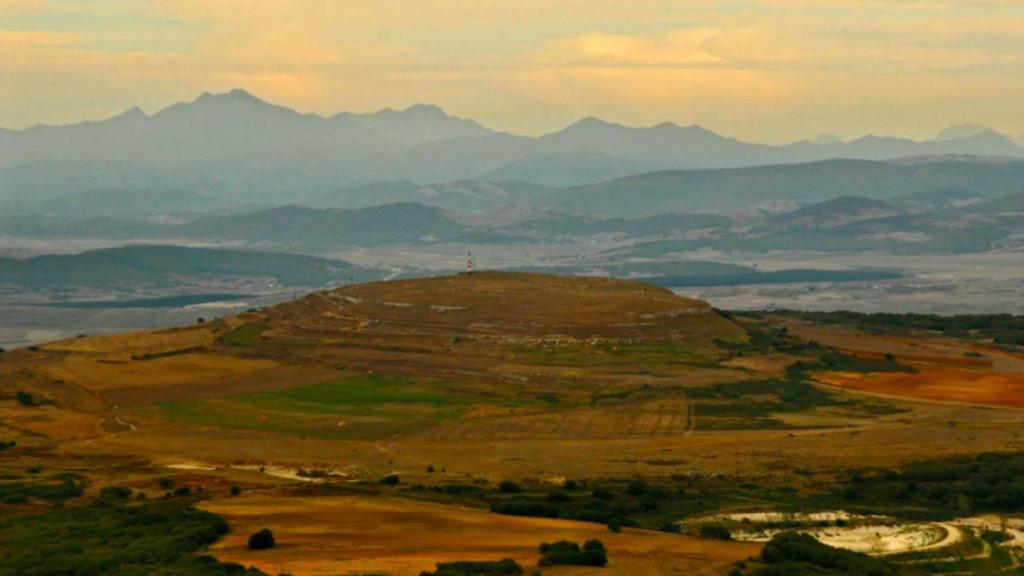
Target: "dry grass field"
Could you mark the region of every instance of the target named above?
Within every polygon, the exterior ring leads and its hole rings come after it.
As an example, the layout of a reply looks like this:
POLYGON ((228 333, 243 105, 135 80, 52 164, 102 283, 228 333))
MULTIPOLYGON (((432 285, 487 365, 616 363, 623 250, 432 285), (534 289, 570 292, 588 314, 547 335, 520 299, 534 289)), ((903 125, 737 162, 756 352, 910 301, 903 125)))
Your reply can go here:
MULTIPOLYGON (((641 530, 612 534, 599 524, 503 516, 478 509, 387 495, 296 495, 289 491, 308 482, 300 470, 321 470, 342 483, 400 474, 404 483, 494 484, 504 479, 554 487, 568 478, 647 478, 653 481, 726 475, 772 482, 843 473, 853 466, 896 466, 923 459, 1024 448, 1024 357, 988 346, 940 338, 864 334, 841 327, 781 319, 792 334, 859 358, 878 360, 890 353, 905 371, 814 371, 815 385, 791 379, 786 369, 814 352, 753 345, 744 325, 699 302, 650 286, 625 281, 490 273, 351 286, 214 322, 174 330, 67 340, 0 354, 0 440, 15 440, 19 447, 4 453, 0 474, 38 465, 83 474, 94 486, 122 483, 160 496, 155 478, 173 477, 214 490, 202 506, 225 516, 236 530, 213 549, 219 557, 256 565, 272 574, 418 573, 440 560, 512 557, 533 566, 540 540, 602 537, 613 561, 601 574, 725 574, 730 562, 758 552, 756 544, 734 544, 641 530), (273 525, 283 545, 256 557, 241 547, 243 536, 262 525, 273 525), (243 497, 226 497, 228 485, 244 485, 243 497), (18 391, 32 395, 29 406, 17 400, 18 391)), ((590 573, 582 569, 558 569, 546 573, 590 573)))
POLYGON ((610 564, 605 568, 569 568, 544 570, 549 574, 633 575, 638 574, 724 574, 730 564, 756 554, 761 546, 749 543, 726 542, 626 528, 621 534, 611 534, 601 525, 561 520, 501 516, 474 509, 384 497, 305 497, 281 495, 258 496, 207 502, 202 507, 224 516, 238 530, 213 547, 218 557, 248 565, 256 563, 271 574, 284 572, 314 576, 383 573, 399 576, 415 576, 435 563, 458 560, 497 560, 511 557, 526 567, 536 566, 539 557, 538 544, 543 541, 601 539, 609 550, 610 564), (256 553, 246 549, 244 536, 266 525, 273 525, 279 545, 270 551, 256 553))

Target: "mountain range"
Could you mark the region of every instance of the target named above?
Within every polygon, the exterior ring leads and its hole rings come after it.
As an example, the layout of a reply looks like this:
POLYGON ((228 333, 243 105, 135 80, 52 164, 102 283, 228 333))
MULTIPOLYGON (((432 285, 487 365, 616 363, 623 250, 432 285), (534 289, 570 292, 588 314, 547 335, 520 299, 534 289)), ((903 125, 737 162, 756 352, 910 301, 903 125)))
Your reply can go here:
POLYGON ((944 131, 935 140, 921 141, 871 135, 844 143, 833 137, 776 146, 744 142, 717 134, 698 125, 681 126, 667 122, 648 127, 628 127, 589 116, 559 131, 534 138, 492 131, 471 120, 449 115, 434 105, 421 105, 369 114, 339 113, 328 117, 302 113, 264 101, 240 89, 221 94, 204 93, 192 101, 175 104, 149 116, 136 107, 110 119, 63 126, 37 126, 23 130, 0 129, 0 201, 53 198, 93 189, 189 190, 221 201, 282 204, 320 196, 334 190, 385 181, 408 181, 417 185, 470 179, 524 182, 544 186, 580 186, 657 170, 731 168, 805 162, 837 158, 873 160, 932 155, 962 155, 1024 158, 1024 147, 1009 137, 981 126, 956 126, 944 131))

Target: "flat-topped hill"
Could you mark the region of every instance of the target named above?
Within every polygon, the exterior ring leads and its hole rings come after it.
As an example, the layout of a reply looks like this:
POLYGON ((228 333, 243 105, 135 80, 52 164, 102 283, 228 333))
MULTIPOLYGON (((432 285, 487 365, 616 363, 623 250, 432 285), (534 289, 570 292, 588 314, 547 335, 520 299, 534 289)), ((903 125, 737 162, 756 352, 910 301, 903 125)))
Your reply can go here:
POLYGON ((272 326, 286 331, 305 330, 326 332, 379 331, 419 332, 423 334, 490 335, 517 337, 596 339, 638 339, 693 336, 738 337, 743 331, 704 302, 679 296, 666 289, 642 283, 607 278, 558 276, 526 273, 485 272, 452 276, 354 285, 316 294, 265 311, 272 326))

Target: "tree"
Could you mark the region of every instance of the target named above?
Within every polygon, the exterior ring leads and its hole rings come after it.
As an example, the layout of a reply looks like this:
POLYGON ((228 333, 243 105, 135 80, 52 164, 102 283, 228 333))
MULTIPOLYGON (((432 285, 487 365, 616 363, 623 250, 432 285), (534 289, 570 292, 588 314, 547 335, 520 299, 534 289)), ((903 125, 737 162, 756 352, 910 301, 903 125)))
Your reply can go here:
POLYGON ((390 474, 382 478, 381 478, 379 482, 386 485, 396 485, 400 483, 400 477, 396 474, 390 474))
POLYGON ((649 488, 646 482, 639 480, 634 480, 629 483, 627 491, 628 494, 634 496, 641 496, 647 493, 649 488))
POLYGON ((514 482, 510 480, 503 480, 499 485, 499 490, 504 493, 516 493, 520 492, 519 486, 514 482))
POLYGON ((21 390, 16 391, 16 398, 19 404, 23 406, 32 406, 34 403, 34 398, 32 394, 28 392, 21 390))
POLYGON ((732 537, 731 533, 727 527, 721 525, 707 524, 700 527, 699 533, 701 537, 725 540, 731 540, 732 537))
POLYGON ((233 496, 238 496, 241 492, 241 490, 239 486, 235 485, 230 488, 230 494, 233 496))
POLYGON ((133 492, 130 488, 117 486, 105 486, 100 491, 100 497, 104 499, 119 499, 123 500, 129 498, 133 492))
POLYGON ((622 523, 621 519, 617 518, 613 518, 608 521, 607 526, 610 531, 614 533, 620 533, 622 529, 622 523))
POLYGON ((264 528, 250 535, 248 542, 248 548, 252 550, 261 550, 273 548, 276 544, 273 534, 269 529, 264 528))

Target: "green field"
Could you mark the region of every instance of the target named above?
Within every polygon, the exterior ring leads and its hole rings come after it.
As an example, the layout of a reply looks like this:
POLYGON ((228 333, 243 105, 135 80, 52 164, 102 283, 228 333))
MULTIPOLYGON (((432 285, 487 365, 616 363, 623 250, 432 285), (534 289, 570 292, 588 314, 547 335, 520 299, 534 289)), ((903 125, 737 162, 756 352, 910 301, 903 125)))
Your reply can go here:
POLYGON ((265 322, 252 322, 254 323, 245 324, 229 331, 222 335, 220 339, 222 343, 231 346, 252 346, 258 337, 270 326, 265 322))
POLYGON ((287 390, 241 395, 202 401, 175 401, 162 403, 159 407, 162 416, 170 419, 212 426, 258 430, 290 435, 342 439, 377 439, 413 431, 459 415, 474 404, 495 404, 515 406, 532 401, 479 396, 453 390, 451 383, 434 380, 412 379, 394 375, 367 373, 332 382, 313 384, 287 390))
POLYGON ((647 343, 612 345, 605 344, 595 345, 580 345, 546 348, 520 348, 515 350, 516 358, 520 363, 544 366, 601 367, 623 367, 623 373, 633 373, 639 367, 647 374, 663 365, 682 365, 703 367, 714 366, 727 355, 713 343, 681 342, 664 340, 647 343))

